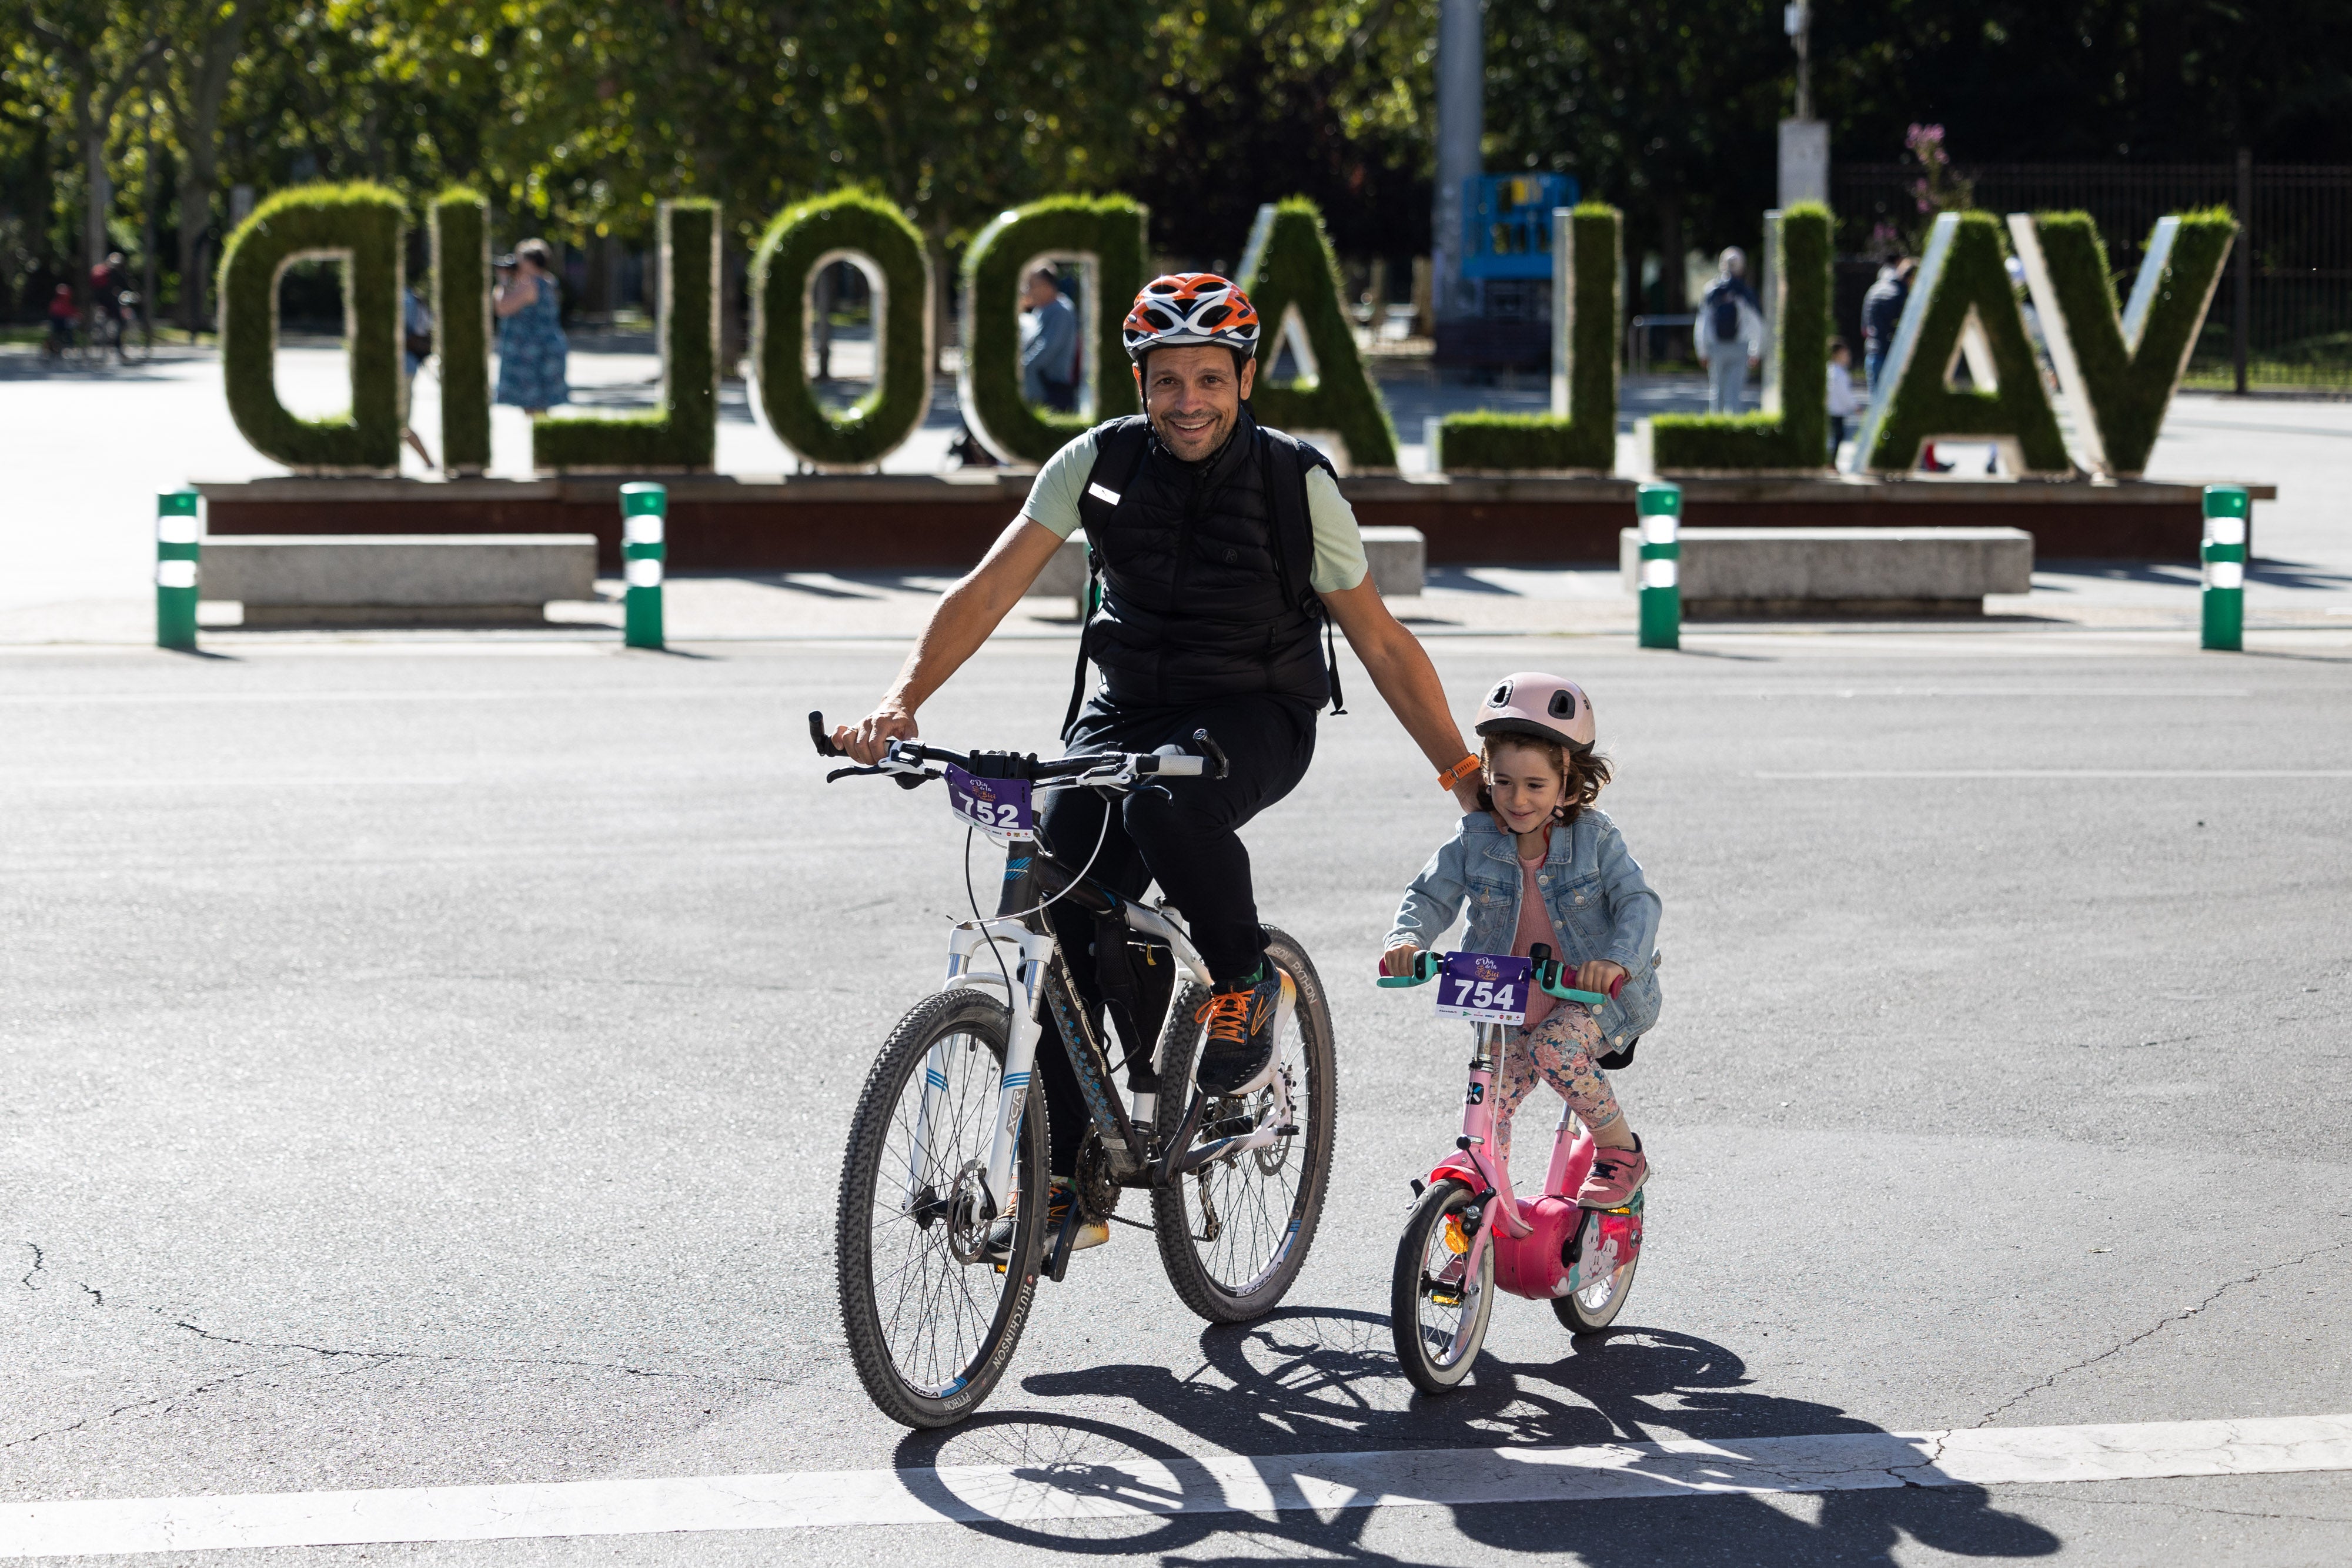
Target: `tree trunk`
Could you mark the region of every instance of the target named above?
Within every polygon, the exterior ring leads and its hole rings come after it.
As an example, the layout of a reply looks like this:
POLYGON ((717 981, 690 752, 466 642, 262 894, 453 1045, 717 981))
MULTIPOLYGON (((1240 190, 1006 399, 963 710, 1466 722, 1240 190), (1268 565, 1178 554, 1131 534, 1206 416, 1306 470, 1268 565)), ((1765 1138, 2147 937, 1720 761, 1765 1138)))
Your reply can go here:
POLYGON ((946 247, 944 230, 935 230, 927 235, 933 261, 934 375, 944 373, 947 350, 951 340, 958 340, 958 319, 955 313, 955 280, 946 247))
POLYGON ((242 36, 253 8, 252 0, 239 0, 200 43, 189 80, 189 101, 175 106, 175 125, 182 146, 180 251, 182 283, 180 307, 181 324, 193 333, 210 318, 206 308, 210 281, 207 234, 211 219, 211 202, 217 190, 218 122, 231 72, 241 53, 242 36))
POLYGON ((104 261, 110 248, 105 222, 111 204, 112 188, 105 160, 107 119, 95 117, 89 96, 80 99, 80 139, 85 167, 86 200, 84 230, 86 267, 95 268, 104 261))
POLYGON ((1685 262, 1680 195, 1667 194, 1661 197, 1658 211, 1660 231, 1662 314, 1684 314, 1686 298, 1685 284, 1685 262))

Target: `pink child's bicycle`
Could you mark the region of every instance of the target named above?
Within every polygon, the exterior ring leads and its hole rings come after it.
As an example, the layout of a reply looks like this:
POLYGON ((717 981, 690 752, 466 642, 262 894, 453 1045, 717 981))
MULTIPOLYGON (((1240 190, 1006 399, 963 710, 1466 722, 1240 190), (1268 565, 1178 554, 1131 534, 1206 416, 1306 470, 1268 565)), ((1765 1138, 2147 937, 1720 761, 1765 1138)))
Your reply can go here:
POLYGON ((1409 1380, 1426 1394, 1446 1393, 1465 1379, 1484 1341, 1496 1289, 1551 1303, 1561 1323, 1574 1333, 1596 1332, 1614 1322, 1631 1291, 1643 1238, 1643 1194, 1637 1190, 1626 1206, 1603 1211, 1582 1208, 1575 1199, 1594 1158, 1593 1139, 1564 1106, 1543 1193, 1525 1205, 1516 1200, 1508 1171, 1494 1162, 1495 1076, 1511 1030, 1524 1020, 1532 987, 1566 1000, 1597 1007, 1609 998, 1561 985, 1559 963, 1539 944, 1532 958, 1463 952, 1418 954, 1412 974, 1379 978, 1389 988, 1439 982, 1438 1014, 1474 1023, 1476 1041, 1456 1151, 1413 1185, 1416 1198, 1399 1244, 1392 1279, 1391 1323, 1396 1350, 1409 1380))

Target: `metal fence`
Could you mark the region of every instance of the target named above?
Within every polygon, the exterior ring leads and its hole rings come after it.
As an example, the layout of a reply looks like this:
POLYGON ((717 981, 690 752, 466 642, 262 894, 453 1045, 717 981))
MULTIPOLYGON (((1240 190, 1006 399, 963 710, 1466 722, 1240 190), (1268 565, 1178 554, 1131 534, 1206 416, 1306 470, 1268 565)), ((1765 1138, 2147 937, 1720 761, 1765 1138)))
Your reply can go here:
MULTIPOLYGON (((1990 212, 2083 210, 2098 223, 2124 293, 2156 219, 2193 206, 2227 205, 2244 225, 2191 363, 2190 382, 2195 385, 2352 390, 2352 166, 2260 166, 2242 155, 2235 164, 2005 164, 1960 170, 1973 183, 1975 205, 1990 212)), ((1873 256, 1916 246, 1927 225, 1911 190, 1919 172, 1911 165, 1856 163, 1835 171, 1833 191, 1841 251, 1850 257, 1873 256)), ((1838 319, 1859 340, 1859 298, 1873 270, 1858 259, 1840 264, 1838 319)))

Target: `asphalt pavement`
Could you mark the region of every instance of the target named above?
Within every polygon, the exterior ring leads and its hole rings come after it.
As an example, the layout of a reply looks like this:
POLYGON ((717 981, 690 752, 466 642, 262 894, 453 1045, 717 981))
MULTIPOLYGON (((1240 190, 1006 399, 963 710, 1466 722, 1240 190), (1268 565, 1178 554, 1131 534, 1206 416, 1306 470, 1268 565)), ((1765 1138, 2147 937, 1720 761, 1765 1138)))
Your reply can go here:
MULTIPOLYGON (((1664 1016, 1617 1086, 1654 1160, 1641 1275, 1616 1331, 1573 1346, 1545 1307, 1504 1300, 1469 1386, 1442 1400, 1413 1396, 1388 1349, 1387 1275, 1412 1177, 1451 1145, 1461 1092, 1461 1027, 1367 979, 1400 889, 1453 823, 1422 762, 1357 670, 1303 787, 1249 830, 1265 915, 1304 939, 1328 981, 1340 1040, 1338 1162, 1321 1236, 1284 1308, 1253 1326, 1209 1329, 1176 1301, 1148 1238, 1124 1228, 1045 1293, 1009 1377, 977 1418, 946 1434, 908 1435, 872 1412, 847 1364, 831 1281, 833 1196, 852 1094, 890 1021, 935 982, 946 926, 965 912, 961 835, 935 795, 822 779, 802 716, 868 705, 901 655, 896 643, 691 643, 667 656, 569 640, 241 640, 200 658, 59 646, 0 653, 0 1547, 21 1503, 891 1470, 913 1491, 980 1466, 1106 1501, 1097 1517, 609 1535, 277 1549, 270 1562, 488 1563, 1107 1561, 1189 1564, 1286 1557, 1455 1564, 1474 1553, 1601 1563, 2343 1563, 2352 1471, 2294 1473, 1152 1515, 1109 1506, 1140 1467, 1242 1456, 1303 1476, 1364 1455, 1817 1437, 2352 1413, 2352 1134, 2342 1113, 2352 1015, 2352 629, 2260 638, 2247 656, 2197 655, 2177 636, 1916 631, 1695 635, 1683 654, 1641 653, 1623 636, 1432 641, 1460 712, 1498 672, 1560 665, 1590 687, 1620 777, 1604 799, 1664 898, 1664 1016)), ((924 715, 943 743, 1045 748, 1068 688, 1068 641, 1043 635, 984 653, 924 715)), ((260 1552, 164 1552, 137 1562, 262 1561, 260 1552)))

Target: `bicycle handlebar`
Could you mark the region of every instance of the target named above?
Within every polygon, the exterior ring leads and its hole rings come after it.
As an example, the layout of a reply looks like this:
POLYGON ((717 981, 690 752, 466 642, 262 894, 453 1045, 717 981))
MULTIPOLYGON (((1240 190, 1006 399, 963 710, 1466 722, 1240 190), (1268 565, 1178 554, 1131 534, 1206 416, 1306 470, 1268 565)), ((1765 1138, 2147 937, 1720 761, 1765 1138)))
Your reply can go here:
MULTIPOLYGON (((1536 979, 1539 988, 1550 996, 1596 1008, 1618 997, 1628 978, 1622 973, 1612 981, 1606 994, 1585 990, 1559 983, 1563 965, 1549 956, 1548 948, 1538 944, 1538 954, 1534 957, 1536 979)), ((1412 973, 1402 976, 1378 976, 1376 986, 1391 988, 1416 987, 1435 978, 1446 955, 1441 952, 1426 950, 1415 953, 1412 973)))
MULTIPOLYGON (((1150 753, 1105 751, 1044 760, 1013 753, 964 754, 908 739, 893 740, 883 760, 876 764, 833 771, 827 780, 860 774, 893 775, 903 787, 913 788, 937 774, 923 764, 944 763, 985 776, 1017 778, 1035 782, 1084 780, 1084 776, 1108 769, 1115 777, 1099 782, 1123 782, 1142 776, 1226 778, 1231 767, 1223 750, 1203 727, 1192 737, 1206 756, 1189 755, 1171 746, 1150 753)), ((812 742, 820 758, 846 758, 848 754, 835 744, 819 710, 807 715, 812 742)))

